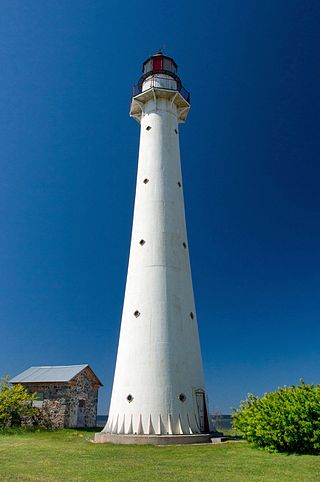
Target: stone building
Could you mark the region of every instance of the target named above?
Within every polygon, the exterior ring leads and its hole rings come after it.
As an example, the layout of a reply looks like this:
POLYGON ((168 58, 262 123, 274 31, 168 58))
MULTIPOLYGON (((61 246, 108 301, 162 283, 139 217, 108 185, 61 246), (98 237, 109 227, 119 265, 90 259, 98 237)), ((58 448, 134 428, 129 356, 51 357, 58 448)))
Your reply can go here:
POLYGON ((88 364, 82 365, 58 366, 45 366, 31 367, 9 381, 13 384, 20 384, 27 388, 30 393, 38 393, 38 400, 33 404, 40 409, 53 427, 57 428, 82 427, 95 427, 97 414, 98 393, 99 387, 103 385, 88 364))

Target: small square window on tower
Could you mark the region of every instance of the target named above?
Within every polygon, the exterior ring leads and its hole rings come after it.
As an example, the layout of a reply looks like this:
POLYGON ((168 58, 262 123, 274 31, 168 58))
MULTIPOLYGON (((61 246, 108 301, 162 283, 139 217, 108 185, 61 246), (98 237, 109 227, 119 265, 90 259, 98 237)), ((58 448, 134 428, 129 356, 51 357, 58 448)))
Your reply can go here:
POLYGON ((185 242, 182 243, 182 244, 185 249, 187 248, 187 246, 185 242))
POLYGON ((146 129, 147 131, 151 130, 152 127, 151 126, 147 126, 146 129))
POLYGON ((147 184, 149 181, 149 179, 145 178, 143 181, 144 184, 147 184))
POLYGON ((145 240, 141 239, 139 243, 142 247, 146 242, 145 240))
POLYGON ((141 313, 137 310, 134 312, 134 315, 137 319, 139 317, 141 313))

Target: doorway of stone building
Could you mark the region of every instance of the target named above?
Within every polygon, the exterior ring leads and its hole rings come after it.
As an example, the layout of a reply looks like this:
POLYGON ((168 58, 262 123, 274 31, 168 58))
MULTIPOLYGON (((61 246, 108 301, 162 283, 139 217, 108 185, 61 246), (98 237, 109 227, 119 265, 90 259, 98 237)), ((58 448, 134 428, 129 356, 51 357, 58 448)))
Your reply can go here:
POLYGON ((81 400, 78 400, 77 420, 77 427, 85 427, 85 400, 83 399, 79 399, 81 400))

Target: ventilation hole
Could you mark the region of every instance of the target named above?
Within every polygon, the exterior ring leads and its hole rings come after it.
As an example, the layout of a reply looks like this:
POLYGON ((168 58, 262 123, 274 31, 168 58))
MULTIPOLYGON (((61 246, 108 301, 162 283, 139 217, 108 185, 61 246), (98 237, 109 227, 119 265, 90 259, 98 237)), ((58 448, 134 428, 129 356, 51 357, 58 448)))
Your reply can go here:
POLYGON ((182 243, 182 244, 185 249, 187 248, 187 246, 185 242, 182 243))
POLYGON ((194 319, 194 315, 193 312, 190 312, 190 316, 192 320, 194 319))
POLYGON ((134 312, 134 315, 137 319, 139 317, 141 313, 137 310, 134 312))
POLYGON ((131 403, 133 400, 134 398, 130 393, 126 398, 129 403, 131 403))
POLYGON ((141 239, 139 243, 142 247, 146 242, 145 240, 141 239))
POLYGON ((181 393, 178 398, 180 398, 178 399, 182 402, 185 402, 186 400, 186 395, 182 393, 181 393))
POLYGON ((180 188, 181 188, 181 182, 180 181, 177 183, 180 188))
POLYGON ((151 130, 151 126, 147 126, 146 129, 147 131, 151 130))
POLYGON ((145 178, 143 181, 144 184, 147 184, 149 181, 149 179, 145 178))

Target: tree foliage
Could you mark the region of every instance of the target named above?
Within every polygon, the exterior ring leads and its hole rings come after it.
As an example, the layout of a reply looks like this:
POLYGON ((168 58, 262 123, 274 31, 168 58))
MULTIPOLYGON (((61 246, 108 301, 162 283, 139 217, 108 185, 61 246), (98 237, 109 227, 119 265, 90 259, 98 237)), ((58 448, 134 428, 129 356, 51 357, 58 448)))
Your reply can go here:
POLYGON ((22 385, 18 384, 10 386, 8 382, 9 378, 10 377, 4 376, 0 382, 0 428, 6 428, 12 426, 20 426, 23 420, 35 416, 35 409, 32 405, 32 402, 37 399, 37 394, 30 394, 22 385))
POLYGON ((261 398, 249 393, 247 400, 241 403, 233 416, 233 426, 242 432, 244 438, 258 446, 274 451, 316 454, 320 452, 320 385, 305 384, 302 380, 300 385, 281 388, 274 392, 267 393, 261 398))

